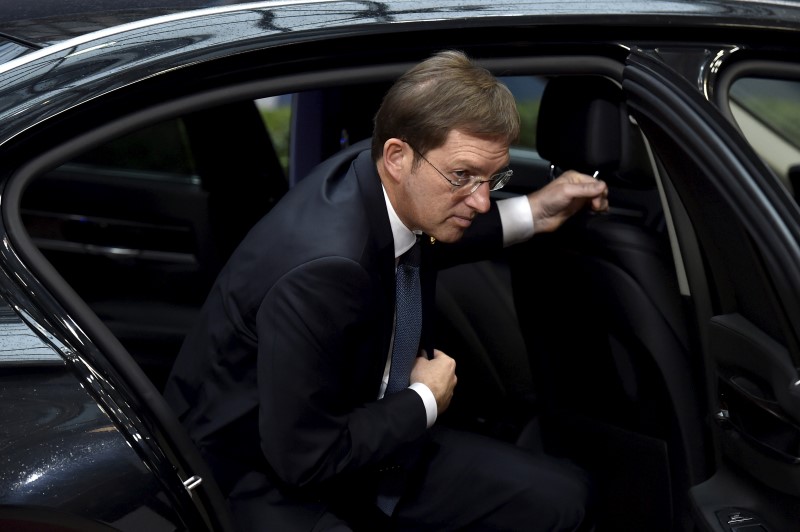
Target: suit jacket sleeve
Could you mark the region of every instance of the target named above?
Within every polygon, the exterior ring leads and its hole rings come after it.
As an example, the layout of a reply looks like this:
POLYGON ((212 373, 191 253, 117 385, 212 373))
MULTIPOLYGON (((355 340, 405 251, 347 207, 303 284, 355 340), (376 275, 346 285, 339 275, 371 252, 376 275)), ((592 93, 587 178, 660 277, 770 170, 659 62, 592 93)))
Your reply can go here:
POLYGON ((388 353, 388 344, 381 340, 381 316, 385 314, 386 301, 380 301, 381 291, 367 271, 355 261, 339 257, 326 257, 305 263, 283 276, 266 295, 257 314, 258 335, 259 425, 263 453, 276 473, 283 481, 295 486, 312 486, 341 473, 347 473, 383 460, 405 443, 415 440, 425 432, 426 416, 422 401, 413 390, 407 390, 377 401, 380 375, 388 353))

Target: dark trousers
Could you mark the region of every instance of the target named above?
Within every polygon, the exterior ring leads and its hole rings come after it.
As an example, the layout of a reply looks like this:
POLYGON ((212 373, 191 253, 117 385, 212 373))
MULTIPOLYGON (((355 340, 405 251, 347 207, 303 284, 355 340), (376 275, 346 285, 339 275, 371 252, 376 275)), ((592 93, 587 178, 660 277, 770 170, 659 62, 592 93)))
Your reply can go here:
POLYGON ((398 530, 433 531, 459 530, 546 531, 576 530, 584 520, 588 496, 588 482, 584 473, 570 463, 558 460, 543 454, 534 454, 506 443, 469 433, 438 428, 431 431, 432 439, 425 466, 409 490, 400 501, 393 520, 398 530))
MULTIPOLYGON (((571 464, 542 454, 536 454, 503 442, 469 433, 437 427, 430 431, 430 440, 391 519, 381 515, 376 508, 361 508, 358 521, 372 523, 366 527, 371 531, 433 531, 440 532, 452 530, 477 531, 562 531, 584 530, 588 500, 588 483, 585 473, 571 464)), ((281 509, 298 514, 297 530, 332 531, 361 530, 351 517, 353 508, 346 512, 316 504, 284 505, 281 509)), ((243 530, 290 530, 282 526, 275 527, 274 523, 288 524, 285 515, 277 515, 279 508, 257 498, 232 501, 233 511, 243 530)))

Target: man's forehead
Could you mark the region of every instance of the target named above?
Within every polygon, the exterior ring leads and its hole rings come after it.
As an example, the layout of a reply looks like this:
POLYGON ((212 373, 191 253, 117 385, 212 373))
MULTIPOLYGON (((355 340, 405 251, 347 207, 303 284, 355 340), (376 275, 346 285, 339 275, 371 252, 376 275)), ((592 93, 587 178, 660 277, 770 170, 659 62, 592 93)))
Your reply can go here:
POLYGON ((510 157, 508 144, 501 141, 477 137, 470 135, 448 135, 447 141, 437 150, 442 152, 453 162, 477 166, 494 165, 507 165, 510 157))
POLYGON ((475 149, 496 152, 501 151, 507 154, 509 147, 508 143, 501 139, 489 137, 483 137, 456 129, 448 132, 442 147, 462 148, 469 149, 475 149))

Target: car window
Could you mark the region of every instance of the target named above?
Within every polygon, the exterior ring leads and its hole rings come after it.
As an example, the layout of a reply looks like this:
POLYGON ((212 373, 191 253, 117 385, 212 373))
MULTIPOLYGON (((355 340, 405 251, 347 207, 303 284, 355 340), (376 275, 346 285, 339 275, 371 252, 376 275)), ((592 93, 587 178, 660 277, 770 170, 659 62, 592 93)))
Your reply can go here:
POLYGON ((289 94, 270 97, 256 100, 256 104, 258 107, 267 129, 281 165, 284 170, 285 175, 289 175, 289 163, 290 137, 292 102, 293 95, 289 94))
POLYGON ((128 177, 157 178, 197 183, 198 177, 183 120, 175 119, 157 124, 132 133, 106 143, 75 158, 71 164, 79 164, 111 170, 128 177))
MULTIPOLYGON (((257 105, 249 99, 193 112, 149 126, 104 143, 35 178, 27 188, 21 202, 22 220, 34 244, 136 359, 158 387, 162 385, 185 332, 223 263, 250 227, 278 201, 287 188, 286 176, 271 142, 285 138, 288 127, 285 108, 267 106, 268 121, 280 132, 271 137, 257 105)), ((286 141, 281 144, 285 156, 286 141)))
POLYGON ((535 76, 513 76, 511 77, 501 77, 500 80, 507 85, 516 99, 521 122, 521 128, 520 137, 517 143, 517 147, 524 148, 536 148, 536 132, 540 101, 546 84, 546 78, 535 76))
MULTIPOLYGON (((322 90, 303 91, 294 94, 269 97, 256 101, 276 152, 291 186, 303 179, 318 164, 342 149, 371 136, 374 116, 389 86, 386 82, 341 86, 322 90)), ((513 184, 507 190, 515 189, 514 185, 529 182, 526 178, 532 173, 537 174, 541 161, 536 152, 536 127, 541 97, 548 79, 540 76, 506 76, 498 78, 509 87, 517 102, 521 120, 521 133, 517 143, 511 147, 512 163, 515 173, 513 184), (533 173, 526 167, 531 165, 538 167, 533 173)))
POLYGON ((738 125, 755 150, 776 173, 796 198, 800 192, 800 182, 797 177, 800 172, 800 81, 794 80, 745 77, 737 80, 732 84, 729 93, 731 109, 738 125))

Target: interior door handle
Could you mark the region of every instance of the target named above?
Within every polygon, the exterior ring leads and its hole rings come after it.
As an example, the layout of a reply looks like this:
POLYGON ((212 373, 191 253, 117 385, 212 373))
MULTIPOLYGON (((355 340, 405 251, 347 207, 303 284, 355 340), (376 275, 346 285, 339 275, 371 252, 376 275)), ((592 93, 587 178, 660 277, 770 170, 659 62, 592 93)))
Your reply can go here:
POLYGON ((791 464, 800 464, 800 426, 782 411, 778 402, 766 396, 758 385, 746 377, 738 375, 721 378, 719 384, 720 409, 717 415, 717 420, 724 425, 729 425, 751 444, 766 454, 783 462, 791 464))

